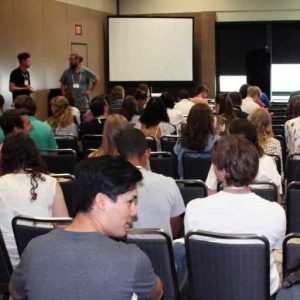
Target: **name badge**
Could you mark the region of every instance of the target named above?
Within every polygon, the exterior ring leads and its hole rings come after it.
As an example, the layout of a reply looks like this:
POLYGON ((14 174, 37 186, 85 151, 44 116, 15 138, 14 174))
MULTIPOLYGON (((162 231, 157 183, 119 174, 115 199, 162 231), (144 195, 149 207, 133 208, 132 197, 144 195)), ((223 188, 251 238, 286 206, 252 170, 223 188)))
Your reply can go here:
POLYGON ((24 85, 27 86, 29 85, 29 83, 28 79, 25 79, 24 81, 24 85))
POLYGON ((79 83, 74 83, 73 86, 73 88, 78 89, 79 87, 79 83))

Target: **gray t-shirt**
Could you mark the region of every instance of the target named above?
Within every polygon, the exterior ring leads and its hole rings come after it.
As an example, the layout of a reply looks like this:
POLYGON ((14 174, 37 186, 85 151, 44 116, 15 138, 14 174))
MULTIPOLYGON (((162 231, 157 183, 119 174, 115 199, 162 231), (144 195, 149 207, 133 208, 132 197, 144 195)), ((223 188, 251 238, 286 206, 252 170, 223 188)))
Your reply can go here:
POLYGON ((157 278, 147 257, 140 249, 133 245, 115 241, 108 237, 96 232, 81 233, 62 230, 53 230, 48 234, 34 239, 29 243, 22 256, 21 261, 14 271, 12 277, 12 283, 17 293, 32 300, 39 299, 47 300, 62 299, 66 300, 83 299, 116 299, 120 300, 130 299, 133 292, 143 299, 148 299, 154 292, 157 278))

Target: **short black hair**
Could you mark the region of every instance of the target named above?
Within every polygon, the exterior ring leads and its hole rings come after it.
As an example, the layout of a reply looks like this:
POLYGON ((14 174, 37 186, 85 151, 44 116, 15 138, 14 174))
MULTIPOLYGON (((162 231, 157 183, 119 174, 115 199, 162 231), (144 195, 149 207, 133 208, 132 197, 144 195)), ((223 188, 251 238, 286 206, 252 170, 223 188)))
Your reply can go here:
POLYGON ((93 206, 95 198, 98 193, 102 193, 109 197, 114 202, 116 202, 118 196, 134 189, 137 183, 142 180, 142 175, 140 171, 130 163, 118 156, 112 157, 114 156, 104 155, 105 156, 88 158, 81 161, 75 168, 75 178, 73 194, 73 200, 75 207, 75 212, 89 212, 93 206))
POLYGON ((25 109, 28 111, 28 115, 30 116, 34 116, 36 112, 37 109, 35 100, 31 97, 27 95, 20 95, 18 96, 17 96, 14 102, 14 107, 17 109, 25 109))
POLYGON ((2 128, 4 135, 6 135, 13 131, 14 128, 16 127, 22 129, 24 128, 23 121, 21 117, 23 115, 27 114, 27 111, 22 109, 17 110, 13 109, 8 109, 10 110, 6 110, 0 118, 0 127, 2 128))
POLYGON ((140 158, 145 152, 145 151, 148 147, 146 138, 143 132, 135 128, 130 128, 123 131, 117 136, 116 141, 117 150, 121 157, 125 159, 130 159, 128 158, 135 157, 140 158))
POLYGON ((92 99, 89 104, 90 109, 94 117, 99 117, 97 116, 103 115, 105 106, 107 106, 107 103, 105 99, 104 95, 99 95, 101 96, 97 96, 92 99))
POLYGON ((22 60, 25 60, 31 57, 30 54, 31 53, 25 52, 21 52, 23 53, 19 53, 17 56, 17 57, 20 63, 22 60))
POLYGON ((162 100, 166 108, 168 108, 173 109, 175 104, 174 100, 172 96, 169 92, 163 92, 160 96, 160 97, 162 100))

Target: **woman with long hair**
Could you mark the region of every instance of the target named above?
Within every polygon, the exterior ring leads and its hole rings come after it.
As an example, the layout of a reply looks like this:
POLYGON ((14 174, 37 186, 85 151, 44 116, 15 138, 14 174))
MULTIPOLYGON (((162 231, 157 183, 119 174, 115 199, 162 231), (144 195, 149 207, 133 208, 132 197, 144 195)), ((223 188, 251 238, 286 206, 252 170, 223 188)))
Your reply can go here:
POLYGON ((124 116, 128 121, 128 122, 132 124, 136 124, 138 121, 140 117, 138 113, 138 107, 137 102, 134 96, 131 95, 127 95, 129 96, 126 96, 123 102, 122 108, 120 112, 120 114, 124 116))
POLYGON ((33 140, 27 135, 23 133, 8 134, 4 141, 2 149, 1 162, 2 175, 0 178, 0 229, 3 235, 13 266, 17 264, 19 258, 11 226, 11 221, 14 216, 19 215, 24 215, 36 217, 67 217, 68 213, 61 188, 56 179, 48 175, 47 170, 37 149, 33 140))
POLYGON ((95 151, 90 154, 89 157, 96 157, 104 155, 111 155, 113 156, 118 154, 115 140, 122 130, 128 128, 129 124, 126 118, 123 116, 119 114, 112 114, 107 117, 104 125, 102 141, 101 145, 98 150, 95 151))
POLYGON ((214 127, 214 120, 211 109, 208 105, 204 104, 195 104, 191 109, 187 119, 187 123, 182 129, 182 135, 180 139, 174 147, 174 151, 178 158, 178 171, 180 176, 183 177, 183 169, 182 162, 183 154, 187 151, 191 151, 198 152, 200 157, 203 155, 207 157, 210 156, 210 152, 215 141, 221 138, 215 134, 214 127))
POLYGON ((67 98, 63 96, 58 96, 53 98, 52 98, 50 102, 51 106, 52 114, 47 120, 47 123, 51 126, 53 130, 55 135, 62 135, 71 134, 77 137, 78 135, 78 128, 75 122, 75 119, 72 112, 72 109, 67 98))

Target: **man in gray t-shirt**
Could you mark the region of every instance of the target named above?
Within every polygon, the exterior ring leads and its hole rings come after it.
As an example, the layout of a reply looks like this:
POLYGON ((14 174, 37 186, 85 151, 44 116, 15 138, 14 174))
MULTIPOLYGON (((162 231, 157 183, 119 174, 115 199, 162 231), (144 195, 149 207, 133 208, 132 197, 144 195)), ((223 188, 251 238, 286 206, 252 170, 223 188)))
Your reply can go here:
POLYGON ((103 156, 98 158, 88 158, 79 163, 76 169, 76 178, 73 198, 77 213, 73 223, 64 230, 54 230, 47 234, 32 240, 28 245, 23 254, 20 262, 13 273, 10 285, 10 291, 15 300, 24 298, 49 300, 54 299, 130 299, 134 292, 140 299, 159 299, 162 295, 162 285, 160 279, 155 275, 148 257, 138 248, 134 245, 129 245, 117 240, 126 236, 127 230, 136 214, 136 185, 142 178, 140 171, 129 163, 118 157, 103 156))

